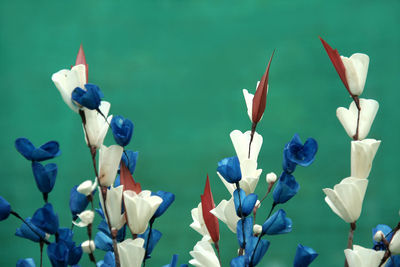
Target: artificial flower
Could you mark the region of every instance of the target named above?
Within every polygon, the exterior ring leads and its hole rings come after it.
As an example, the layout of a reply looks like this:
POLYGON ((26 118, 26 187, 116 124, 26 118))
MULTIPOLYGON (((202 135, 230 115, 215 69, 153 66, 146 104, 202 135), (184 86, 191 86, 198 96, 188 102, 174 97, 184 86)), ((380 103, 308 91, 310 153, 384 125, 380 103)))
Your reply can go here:
POLYGON ((392 255, 399 255, 400 253, 400 231, 397 230, 393 235, 393 236, 390 241, 389 245, 389 249, 392 255))
POLYGON ((81 246, 75 246, 75 242, 73 240, 73 233, 71 229, 67 228, 60 228, 57 233, 58 233, 58 242, 62 242, 67 246, 68 250, 68 265, 77 265, 80 260, 83 253, 81 246))
POLYGON ((357 96, 361 95, 364 89, 366 79, 368 71, 369 59, 368 55, 360 53, 356 53, 348 57, 341 56, 341 59, 345 68, 345 74, 348 86, 350 91, 352 95, 357 96))
POLYGON ((162 237, 162 233, 159 231, 153 228, 151 229, 150 240, 149 238, 150 228, 146 228, 148 229, 142 234, 138 235, 138 237, 143 239, 145 242, 143 246, 144 248, 148 248, 146 250, 145 259, 151 258, 151 254, 154 248, 158 242, 161 238, 162 237), (149 245, 147 245, 147 242, 149 242, 149 245))
POLYGON ((44 144, 37 148, 26 138, 18 138, 15 142, 15 146, 18 152, 22 154, 27 160, 36 161, 42 161, 46 160, 51 159, 60 155, 61 153, 58 142, 54 141, 50 141, 44 144))
POLYGON ((81 245, 83 253, 90 254, 94 252, 96 248, 95 244, 93 240, 88 240, 84 241, 81 245))
POLYGON ((306 267, 310 265, 315 259, 318 255, 311 247, 304 246, 300 244, 297 247, 296 253, 293 266, 296 267, 306 267))
POLYGON ((292 231, 292 221, 291 219, 286 217, 286 214, 284 210, 280 209, 267 219, 262 226, 262 235, 266 235, 264 234, 271 235, 284 234, 292 231))
POLYGON ((400 266, 400 255, 394 255, 396 256, 391 256, 388 260, 384 266, 387 267, 396 267, 400 266))
POLYGON ((188 262, 192 265, 199 267, 220 267, 220 264, 218 259, 209 241, 210 236, 205 236, 200 242, 199 240, 195 246, 194 245, 193 251, 190 251, 190 255, 194 258, 188 262))
POLYGON ((11 206, 7 200, 5 200, 1 195, 0 198, 0 221, 2 221, 8 218, 11 212, 11 206))
POLYGON ((367 249, 363 247, 357 245, 353 245, 353 249, 345 249, 344 251, 348 265, 350 267, 374 267, 379 266, 380 263, 385 253, 384 251, 376 251, 372 249, 367 249))
POLYGON ((83 182, 78 186, 76 190, 80 193, 86 196, 88 196, 92 194, 92 193, 96 188, 98 184, 97 181, 96 177, 94 183, 90 180, 87 180, 83 182))
POLYGON ((271 172, 266 175, 266 180, 268 184, 275 183, 277 179, 277 175, 273 172, 271 172))
POLYGON ((173 202, 175 200, 175 196, 173 193, 162 191, 158 191, 156 192, 152 192, 151 195, 153 195, 161 197, 163 201, 162 202, 158 208, 153 216, 154 219, 160 217, 168 208, 173 202))
POLYGON ((202 211, 202 205, 203 204, 199 203, 197 208, 195 208, 191 210, 191 214, 193 221, 189 226, 203 236, 209 236, 210 238, 210 235, 205 224, 202 211))
POLYGON ((105 254, 104 259, 98 262, 97 263, 97 267, 116 267, 115 264, 115 256, 113 252, 110 251, 105 254))
POLYGON ((108 235, 101 231, 100 231, 98 232, 97 232, 94 240, 96 248, 100 249, 104 251, 113 251, 113 242, 111 238, 108 235))
MULTIPOLYGON (((357 140, 362 140, 366 138, 369 132, 377 112, 379 108, 378 102, 372 99, 359 99, 361 109, 360 112, 359 124, 357 140)), ((350 104, 349 109, 342 107, 337 108, 336 114, 339 120, 350 138, 354 138, 356 134, 357 125, 358 117, 358 110, 356 105, 354 101, 350 104)))
POLYGON ((17 265, 16 263, 16 267, 36 267, 35 263, 33 259, 34 258, 29 258, 25 259, 22 259, 18 260, 17 265))
POLYGON ((242 217, 247 217, 248 215, 252 213, 253 210, 257 200, 257 195, 252 193, 246 196, 246 193, 241 189, 236 189, 233 194, 236 212, 239 217, 244 216, 242 217))
POLYGON ((283 168, 286 172, 290 173, 294 171, 295 165, 299 165, 305 167, 310 165, 314 161, 316 153, 318 149, 318 145, 315 139, 309 137, 303 145, 298 134, 295 134, 290 142, 285 145, 284 151, 283 168))
POLYGON ((120 243, 117 244, 119 254, 120 258, 121 267, 140 267, 144 258, 145 250, 143 247, 145 241, 141 238, 137 238, 133 240, 129 238, 120 243))
POLYGON ((108 147, 101 145, 100 149, 99 158, 99 185, 108 187, 111 186, 114 182, 122 155, 123 151, 122 147, 118 145, 112 145, 108 147))
MULTIPOLYGON (((217 206, 217 207, 210 211, 213 214, 220 220, 226 224, 230 230, 234 233, 236 233, 236 229, 237 223, 240 218, 237 216, 234 202, 233 197, 229 199, 231 200, 222 200, 217 206)), ((192 211, 192 218, 193 216, 193 209, 192 211)))
POLYGON ((71 189, 70 193, 70 197, 69 204, 70 210, 72 214, 73 220, 76 220, 78 214, 84 211, 89 203, 89 201, 85 195, 77 191, 78 186, 76 185, 71 189))
MULTIPOLYGON (((115 228, 117 230, 121 229, 121 228, 125 223, 125 213, 121 214, 122 206, 122 195, 124 186, 122 185, 115 188, 111 185, 109 189, 107 189, 106 206, 109 221, 108 222, 111 227, 111 228, 115 228)), ((101 193, 99 193, 99 195, 101 206, 103 210, 105 209, 104 205, 104 201, 101 193)), ((101 191, 100 189, 99 192, 101 191)))
POLYGON ((253 236, 246 240, 245 257, 245 262, 250 266, 256 266, 261 260, 263 258, 269 247, 270 243, 268 240, 260 239, 256 237, 253 236), (258 241, 259 243, 257 247, 257 245, 258 241))
POLYGON ((45 232, 49 234, 54 234, 57 232, 59 225, 58 215, 54 213, 52 205, 50 203, 46 203, 42 208, 37 209, 32 217, 31 222, 36 226, 45 232))
POLYGON ((123 193, 127 219, 128 225, 133 235, 134 234, 141 234, 145 232, 149 221, 156 211, 162 202, 162 198, 158 196, 151 196, 151 192, 147 190, 142 191, 138 195, 135 191, 128 190, 123 193))
POLYGON ((382 241, 382 236, 380 236, 380 240, 379 241, 375 240, 375 237, 378 232, 386 238, 386 240, 391 240, 393 235, 392 228, 387 225, 382 224, 378 224, 375 228, 372 229, 372 235, 374 247, 372 248, 375 250, 386 250, 386 247, 382 241))
POLYGON ((84 89, 80 87, 76 87, 73 91, 71 95, 72 100, 76 102, 77 103, 79 107, 84 107, 91 110, 96 110, 100 107, 101 100, 104 96, 100 89, 97 85, 91 84, 84 84, 84 89))
POLYGON ((86 210, 79 214, 78 213, 78 217, 81 221, 78 223, 74 221, 73 220, 73 224, 79 227, 86 227, 91 224, 92 224, 94 217, 94 212, 90 210, 86 210))
POLYGON ((47 253, 51 263, 53 267, 67 267, 68 265, 69 250, 67 246, 64 242, 58 242, 56 243, 51 243, 47 248, 47 253))
POLYGON ((128 168, 131 174, 133 174, 135 170, 136 166, 136 164, 138 156, 138 152, 134 152, 130 150, 125 150, 123 154, 122 155, 122 160, 128 168))
POLYGON ((235 157, 225 158, 218 162, 218 166, 217 170, 226 181, 230 183, 236 183, 240 181, 242 177, 239 160, 237 156, 233 156, 235 157))
POLYGON ((278 204, 279 203, 283 204, 289 200, 296 195, 300 187, 298 183, 295 179, 293 175, 283 172, 280 177, 277 184, 274 189, 273 194, 274 203, 278 204))
POLYGON ((112 120, 112 115, 108 116, 109 111, 110 107, 110 103, 102 100, 99 109, 102 114, 101 114, 96 110, 91 110, 84 108, 83 110, 85 117, 85 123, 83 127, 85 138, 87 145, 96 149, 98 149, 102 146, 103 142, 108 130, 110 121, 112 120))
POLYGON ((113 133, 114 139, 118 145, 124 147, 128 145, 131 139, 133 133, 134 127, 133 122, 128 119, 127 119, 122 116, 114 116, 112 120, 111 121, 110 125, 113 133))
POLYGON ((373 160, 378 149, 380 145, 381 141, 373 139, 365 139, 361 141, 351 141, 351 176, 359 178, 368 178, 369 174, 371 170, 373 160))
POLYGON ((368 179, 362 179, 351 177, 349 177, 344 179, 338 184, 334 186, 334 189, 326 188, 322 190, 326 195, 325 200, 335 214, 336 213, 340 217, 347 223, 353 223, 358 220, 361 213, 362 205, 368 183, 368 179))
POLYGON ((255 236, 257 236, 261 234, 262 232, 262 226, 258 224, 254 224, 253 228, 253 232, 255 236))
POLYGON ((241 164, 244 161, 249 159, 257 162, 257 159, 262 145, 263 139, 261 135, 256 132, 254 134, 250 150, 250 157, 249 154, 249 147, 251 136, 251 131, 248 131, 244 133, 238 130, 235 130, 230 133, 230 137, 236 152, 238 158, 241 164))
POLYGON ((239 245, 241 248, 245 248, 244 243, 245 245, 245 241, 250 239, 250 238, 253 234, 253 217, 249 216, 251 217, 246 217, 242 219, 240 219, 237 223, 237 237, 239 244, 239 245))
POLYGON ((30 217, 29 217, 25 219, 26 223, 22 223, 20 227, 16 229, 16 231, 15 235, 24 238, 31 240, 35 242, 39 242, 42 240, 47 240, 50 236, 47 234, 41 229, 32 223, 30 217))
POLYGON ((32 162, 32 168, 37 187, 43 193, 50 193, 52 190, 55 184, 58 169, 56 164, 54 163, 50 163, 44 166, 41 163, 37 162, 32 162))

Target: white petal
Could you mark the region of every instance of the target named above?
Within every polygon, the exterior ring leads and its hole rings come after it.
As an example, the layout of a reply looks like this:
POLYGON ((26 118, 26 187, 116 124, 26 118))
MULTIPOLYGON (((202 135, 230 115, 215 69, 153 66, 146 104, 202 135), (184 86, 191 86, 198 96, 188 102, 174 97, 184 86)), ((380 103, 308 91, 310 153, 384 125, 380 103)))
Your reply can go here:
POLYGON ((349 267, 374 267, 378 266, 385 253, 385 251, 376 251, 372 249, 367 249, 357 245, 353 245, 353 250, 348 249, 344 250, 346 258, 349 264, 349 267))
POLYGON ((78 192, 87 196, 90 195, 93 190, 92 189, 93 184, 91 180, 87 180, 85 181, 78 186, 77 189, 78 192))
POLYGON ((84 241, 81 245, 83 252, 89 254, 95 251, 95 244, 93 240, 88 240, 84 241))
POLYGON ((101 186, 109 186, 113 184, 116 177, 117 172, 122 155, 123 151, 122 147, 117 145, 113 145, 109 147, 102 145, 100 149, 99 156, 99 182, 101 186))
POLYGON ((241 163, 245 160, 249 159, 253 160, 257 162, 257 160, 263 141, 263 139, 261 135, 256 132, 254 133, 253 140, 251 145, 250 154, 250 159, 248 154, 249 150, 249 145, 251 137, 251 131, 248 131, 244 133, 238 130, 235 130, 230 133, 231 140, 234 146, 237 155, 240 162, 241 163))
POLYGON ((397 231, 393 236, 393 237, 389 245, 389 248, 391 252, 393 255, 397 255, 400 254, 400 231, 397 231))
POLYGON ((361 141, 351 141, 351 176, 359 178, 368 178, 371 170, 373 160, 381 142, 374 139, 365 139, 361 141))
POLYGON ((252 104, 254 96, 254 95, 249 93, 247 89, 243 89, 243 93, 245 101, 247 108, 247 112, 250 119, 251 122, 252 120, 252 104))
POLYGON ((225 200, 222 200, 217 206, 217 207, 210 211, 213 214, 220 220, 226 224, 230 230, 234 233, 236 233, 237 222, 240 218, 237 216, 233 200, 233 198, 232 197, 229 201, 225 200))
POLYGON ((86 210, 77 215, 81 221, 78 223, 77 224, 74 220, 73 223, 73 224, 79 227, 85 227, 92 223, 95 215, 93 211, 89 210, 86 210))
MULTIPOLYGON (((89 141, 91 146, 93 146, 97 149, 100 148, 108 131, 109 125, 112 119, 112 116, 109 116, 106 121, 100 113, 95 110, 91 110, 84 108, 83 110, 85 114, 86 121, 86 125, 83 127, 85 136, 86 143, 89 145, 88 142, 89 141), (86 140, 88 136, 89 140, 86 140)), ((102 101, 99 108, 102 113, 107 117, 110 107, 110 102, 102 101)))
POLYGON ((208 267, 218 267, 220 266, 219 261, 209 241, 203 238, 201 241, 197 242, 193 250, 194 251, 190 251, 190 254, 193 258, 193 260, 190 260, 189 263, 195 266, 208 267))
POLYGON ((357 96, 361 95, 364 89, 366 79, 368 71, 369 62, 369 58, 367 54, 356 53, 349 58, 345 57, 341 57, 346 70, 346 79, 348 83, 350 91, 352 94, 357 96))
POLYGON ((145 241, 141 238, 137 238, 133 240, 129 238, 120 243, 117 244, 118 250, 120 257, 120 259, 121 267, 140 267, 144 258, 145 253, 145 249, 143 248, 144 242, 145 241))
POLYGON ((123 185, 121 185, 115 188, 111 185, 110 189, 107 189, 107 197, 106 201, 107 205, 107 209, 111 227, 116 229, 119 230, 125 223, 125 218, 124 214, 121 214, 122 205, 122 201, 123 185))

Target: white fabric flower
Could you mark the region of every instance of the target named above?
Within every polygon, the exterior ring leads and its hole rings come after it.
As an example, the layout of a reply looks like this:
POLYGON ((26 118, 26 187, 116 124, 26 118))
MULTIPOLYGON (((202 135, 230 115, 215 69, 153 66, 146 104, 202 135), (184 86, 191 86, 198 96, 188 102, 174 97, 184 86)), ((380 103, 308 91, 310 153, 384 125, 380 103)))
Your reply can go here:
POLYGON ((349 249, 344 250, 344 251, 349 267, 377 267, 380 263, 385 253, 385 251, 376 251, 372 249, 367 249, 363 247, 357 245, 353 245, 353 250, 349 249))
POLYGON ((151 191, 145 190, 137 194, 135 191, 128 190, 123 193, 128 225, 133 235, 134 234, 141 234, 145 232, 149 221, 162 202, 162 198, 158 196, 151 196, 151 191))
POLYGON ((271 172, 266 175, 266 180, 268 184, 275 183, 277 179, 277 175, 273 172, 271 172))
POLYGON ((191 214, 193 221, 189 226, 203 236, 210 236, 210 235, 205 224, 202 211, 202 205, 203 204, 199 203, 197 208, 193 208, 191 211, 191 214))
POLYGON ((400 231, 397 231, 393 236, 390 242, 389 247, 390 252, 394 255, 396 255, 400 254, 400 231))
POLYGON ((335 185, 333 190, 329 188, 322 189, 326 195, 325 200, 335 214, 336 213, 340 217, 347 223, 353 223, 358 220, 361 213, 363 200, 364 198, 368 183, 368 179, 362 179, 351 177, 349 177, 342 180, 339 184, 335 185))
POLYGON ((88 240, 84 241, 81 245, 81 247, 84 253, 89 254, 93 253, 94 252, 96 247, 95 248, 95 244, 93 240, 88 240))
POLYGON ((81 221, 78 223, 77 224, 74 220, 73 223, 73 224, 79 227, 85 227, 92 223, 95 215, 93 211, 89 210, 86 210, 77 215, 81 221))
MULTIPOLYGON (((359 99, 361 109, 360 114, 359 125, 358 140, 362 140, 366 138, 369 132, 377 112, 379 108, 378 102, 372 99, 359 99)), ((356 134, 358 114, 358 110, 354 101, 350 104, 349 109, 342 107, 337 108, 336 114, 339 120, 351 139, 356 134)))
POLYGON ((99 182, 101 186, 109 186, 113 184, 115 180, 117 172, 121 159, 123 151, 123 147, 116 145, 112 145, 108 147, 101 145, 99 153, 99 182))
POLYGON ((96 178, 94 184, 91 180, 87 180, 82 183, 77 187, 77 191, 80 193, 85 195, 88 196, 94 191, 98 184, 97 181, 97 179, 96 178))
POLYGON ((370 139, 365 139, 361 141, 351 141, 351 176, 359 178, 366 178, 369 176, 371 169, 373 160, 381 142, 380 140, 370 139))
POLYGON ((76 87, 84 88, 84 85, 87 83, 86 78, 86 68, 84 64, 80 64, 75 66, 70 70, 64 69, 57 72, 52 75, 52 80, 59 91, 64 101, 73 111, 78 112, 79 108, 72 102, 72 93, 76 87))
POLYGON ((251 145, 250 154, 250 158, 248 157, 250 138, 251 140, 251 131, 247 131, 244 133, 238 130, 235 130, 230 133, 230 137, 234 147, 240 163, 244 162, 245 160, 249 159, 253 160, 257 162, 257 160, 263 141, 263 137, 259 134, 256 132, 254 133, 253 140, 251 145))
POLYGON ((194 258, 188 262, 192 265, 199 267, 220 267, 220 264, 218 259, 209 241, 209 237, 206 236, 200 241, 195 245, 193 251, 190 251, 190 255, 194 258))
POLYGON ((113 116, 112 115, 108 116, 110 108, 110 103, 106 101, 101 101, 99 109, 106 118, 107 116, 107 122, 105 119, 98 111, 94 110, 90 110, 86 108, 83 108, 86 120, 86 125, 83 125, 84 134, 86 143, 91 146, 97 149, 103 144, 104 139, 106 135, 113 116))
POLYGON ((369 56, 365 54, 360 53, 356 53, 349 57, 340 56, 345 67, 345 74, 346 78, 351 94, 357 96, 361 95, 364 89, 365 84, 368 71, 369 61, 369 56))
POLYGON ((143 247, 144 243, 144 239, 140 238, 133 239, 129 238, 130 239, 126 239, 122 242, 117 244, 118 252, 120 257, 120 261, 121 267, 140 267, 144 258, 145 253, 145 249, 143 247))
MULTIPOLYGON (((106 207, 110 226, 115 229, 118 230, 124 226, 125 222, 125 218, 124 214, 126 213, 121 214, 122 207, 122 203, 123 185, 121 185, 115 188, 111 185, 111 186, 108 190, 107 188, 106 207)), ((99 187, 99 196, 101 205, 103 210, 105 210, 104 205, 104 201, 101 193, 101 189, 99 187)))
POLYGON ((223 200, 219 203, 217 207, 211 210, 210 212, 227 225, 230 230, 234 233, 236 233, 237 223, 238 222, 240 218, 237 216, 235 207, 233 197, 229 199, 231 200, 223 200))

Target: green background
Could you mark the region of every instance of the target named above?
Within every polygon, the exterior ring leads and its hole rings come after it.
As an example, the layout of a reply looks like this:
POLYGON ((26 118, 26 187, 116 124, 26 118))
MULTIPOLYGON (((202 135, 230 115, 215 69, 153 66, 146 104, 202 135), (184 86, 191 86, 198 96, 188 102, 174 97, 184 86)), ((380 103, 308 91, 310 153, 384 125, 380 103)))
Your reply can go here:
MULTIPOLYGON (((112 103, 111 113, 126 116, 135 122, 134 138, 128 148, 140 152, 135 177, 144 189, 175 192, 176 200, 167 213, 156 222, 155 227, 164 234, 147 266, 160 266, 168 263, 175 252, 180 255, 180 263, 189 262, 189 252, 201 237, 189 227, 191 209, 197 206, 208 172, 216 203, 230 195, 214 172, 219 159, 235 154, 228 135, 233 129, 248 130, 250 126, 241 90, 246 88, 253 92, 271 54, 276 49, 270 72, 270 85, 266 112, 258 128, 264 139, 258 165, 264 170, 256 192, 261 196, 266 192, 265 173, 272 171, 280 174, 283 145, 297 132, 304 139, 312 135, 319 143, 319 150, 314 164, 308 168, 298 168, 294 175, 302 186, 295 199, 282 206, 293 221, 293 233, 270 237, 271 246, 260 266, 291 266, 298 242, 312 247, 320 254, 312 266, 343 266, 348 225, 336 216, 325 203, 322 188, 331 187, 350 174, 350 141, 334 114, 338 106, 348 106, 351 100, 329 60, 318 38, 322 37, 346 56, 362 51, 371 57, 368 77, 363 97, 376 99, 381 105, 369 137, 383 140, 374 162, 362 212, 355 235, 355 243, 371 248, 371 228, 380 222, 393 226, 399 221, 399 130, 398 106, 400 77, 400 15, 399 0, 375 1, 371 0, 303 1, 271 0, 220 0, 107 1, 103 0, 74 1, 37 1, 0 1, 0 83, 2 96, 0 117, 3 126, 0 135, 1 184, 0 192, 24 218, 30 216, 43 202, 34 182, 30 165, 14 148, 14 140, 21 136, 28 137, 37 146, 49 140, 58 140, 63 154, 52 161, 60 165, 57 183, 49 198, 59 215, 62 227, 71 225, 68 204, 70 187, 94 176, 89 153, 85 146, 80 118, 65 105, 50 78, 53 73, 74 63, 79 44, 83 44, 89 65, 90 81, 100 86, 107 100, 112 103)), ((39 245, 13 235, 19 223, 14 217, 0 223, 0 266, 13 266, 19 258, 33 257, 38 265, 39 245)), ((224 267, 235 255, 238 246, 235 236, 221 223, 221 253, 224 267)), ((76 229, 76 242, 86 241, 85 229, 76 229)), ((267 201, 258 218, 265 217, 270 205, 267 201)), ((81 266, 92 266, 84 254, 81 266)), ((114 141, 109 133, 104 144, 110 145, 114 141)), ((97 259, 103 258, 103 252, 96 251, 97 259)), ((45 266, 50 266, 45 255, 45 266)))

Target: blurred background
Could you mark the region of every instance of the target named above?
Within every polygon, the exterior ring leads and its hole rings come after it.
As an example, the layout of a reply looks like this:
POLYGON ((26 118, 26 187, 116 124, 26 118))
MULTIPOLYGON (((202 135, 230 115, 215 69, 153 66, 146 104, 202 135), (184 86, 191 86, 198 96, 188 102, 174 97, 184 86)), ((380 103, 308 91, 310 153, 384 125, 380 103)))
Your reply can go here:
MULTIPOLYGON (((293 232, 286 235, 268 237, 272 244, 259 266, 291 266, 298 243, 312 247, 320 254, 312 266, 343 266, 349 226, 333 213, 324 201, 323 187, 331 187, 350 174, 350 140, 336 118, 336 107, 348 107, 351 101, 318 38, 322 37, 343 55, 362 52, 370 56, 369 74, 362 97, 376 99, 381 105, 368 137, 383 140, 375 159, 361 216, 355 234, 355 244, 372 248, 371 229, 379 223, 395 226, 399 220, 399 128, 400 66, 399 1, 347 0, 326 1, 224 0, 98 1, 0 1, 0 75, 2 99, 0 119, 4 123, 0 135, 1 183, 0 192, 24 218, 30 216, 44 203, 35 184, 30 165, 14 148, 14 140, 21 136, 29 138, 36 146, 50 140, 58 140, 63 154, 52 161, 60 166, 55 187, 49 198, 59 215, 61 226, 70 227, 71 221, 68 204, 71 187, 93 177, 90 155, 85 144, 80 118, 65 105, 51 80, 51 74, 74 64, 80 43, 84 47, 89 67, 89 80, 101 87, 107 101, 111 102, 111 113, 129 117, 135 124, 134 136, 128 148, 140 153, 134 178, 146 189, 175 192, 176 201, 154 226, 164 234, 147 266, 161 266, 168 263, 174 253, 179 254, 179 264, 190 261, 189 252, 202 237, 189 227, 191 220, 190 210, 198 206, 208 172, 216 204, 230 196, 216 174, 217 161, 235 153, 228 134, 235 129, 245 131, 251 128, 242 93, 243 87, 253 92, 264 71, 272 50, 276 49, 270 72, 270 86, 265 114, 257 130, 265 138, 258 163, 263 170, 256 193, 262 198, 266 190, 265 174, 272 171, 281 174, 282 148, 297 132, 303 140, 312 136, 319 142, 319 150, 314 164, 307 168, 298 168, 294 175, 302 187, 293 200, 282 206, 293 221, 293 232)), ((39 266, 39 244, 13 236, 20 223, 14 217, 0 223, 0 266, 14 266, 19 258, 33 257, 39 266)), ((237 251, 236 236, 221 222, 221 260, 226 267, 237 251)), ((87 239, 86 230, 75 228, 75 240, 79 243, 87 239)), ((269 198, 259 212, 258 221, 266 216, 271 204, 269 198)), ((105 141, 106 146, 114 143, 110 132, 105 141)), ((91 266, 85 254, 80 266, 91 266)), ((105 255, 100 251, 96 251, 97 260, 105 255)), ((45 254, 45 266, 51 265, 45 254)))

